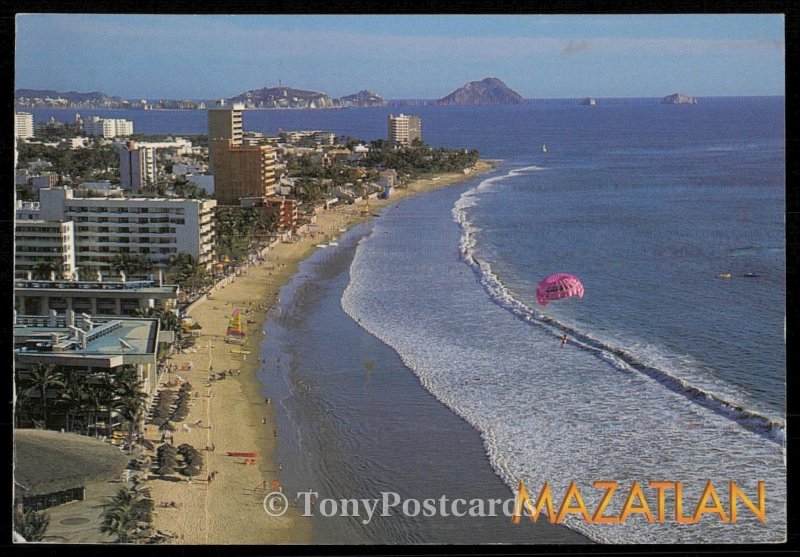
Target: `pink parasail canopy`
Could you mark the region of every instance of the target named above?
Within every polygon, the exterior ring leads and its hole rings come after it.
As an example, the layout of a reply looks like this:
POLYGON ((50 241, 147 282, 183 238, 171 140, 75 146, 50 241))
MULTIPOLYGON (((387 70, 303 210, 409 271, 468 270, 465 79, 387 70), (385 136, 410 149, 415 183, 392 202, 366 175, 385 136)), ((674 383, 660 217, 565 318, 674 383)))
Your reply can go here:
POLYGON ((551 301, 576 296, 582 298, 584 294, 584 287, 578 278, 572 275, 564 273, 557 273, 549 276, 543 280, 538 285, 536 295, 537 301, 541 306, 545 306, 551 301))

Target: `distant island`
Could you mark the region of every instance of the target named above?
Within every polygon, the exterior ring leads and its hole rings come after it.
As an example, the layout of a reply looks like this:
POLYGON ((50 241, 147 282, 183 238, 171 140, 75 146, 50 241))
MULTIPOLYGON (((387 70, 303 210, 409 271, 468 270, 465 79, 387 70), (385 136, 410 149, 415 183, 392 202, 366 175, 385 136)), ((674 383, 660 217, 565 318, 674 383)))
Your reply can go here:
POLYGON ((338 100, 339 106, 365 107, 384 106, 386 105, 386 100, 374 92, 365 89, 352 94, 341 97, 338 100))
POLYGON ((697 99, 693 97, 687 96, 679 93, 675 93, 662 98, 662 104, 671 104, 675 105, 680 104, 697 104, 697 99))
POLYGON ((596 106, 596 103, 597 105, 596 99, 589 97, 582 99, 581 105, 586 106, 596 106))
POLYGON ((443 98, 437 101, 437 105, 501 105, 522 104, 526 103, 525 99, 520 95, 511 89, 503 82, 497 78, 493 77, 489 77, 480 81, 472 81, 443 98))
POLYGON ((231 102, 244 102, 246 108, 328 108, 334 106, 333 100, 324 93, 304 90, 287 87, 267 87, 259 89, 250 90, 228 99, 231 102))
POLYGON ((128 101, 118 96, 112 96, 100 91, 82 93, 74 91, 62 92, 51 90, 27 89, 17 89, 15 92, 15 103, 21 105, 39 105, 62 106, 69 107, 85 105, 97 105, 103 107, 117 107, 128 101))

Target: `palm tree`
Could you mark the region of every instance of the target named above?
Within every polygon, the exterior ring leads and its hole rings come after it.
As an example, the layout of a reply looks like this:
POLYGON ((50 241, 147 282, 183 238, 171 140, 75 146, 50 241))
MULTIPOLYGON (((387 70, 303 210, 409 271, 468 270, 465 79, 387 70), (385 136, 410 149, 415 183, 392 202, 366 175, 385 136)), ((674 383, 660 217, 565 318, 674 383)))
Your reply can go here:
POLYGON ((33 271, 34 278, 42 280, 49 280, 52 272, 58 272, 59 270, 57 266, 52 262, 48 261, 41 261, 35 265, 33 271))
POLYGON ((119 399, 115 404, 114 408, 122 420, 124 421, 127 432, 127 443, 130 448, 133 444, 133 434, 141 423, 144 413, 145 402, 144 397, 141 393, 136 393, 138 394, 119 399))
POLYGON ((118 375, 114 378, 112 392, 113 400, 113 408, 125 423, 128 435, 128 445, 132 444, 133 434, 140 424, 143 416, 146 399, 146 395, 142 389, 142 383, 134 366, 124 366, 118 375))
POLYGON ((66 430, 71 431, 74 429, 75 419, 78 409, 85 408, 87 400, 87 395, 84 388, 83 383, 75 373, 70 373, 64 382, 63 389, 61 393, 61 402, 66 405, 67 409, 66 418, 66 430))
POLYGON ((121 487, 104 507, 103 520, 100 530, 104 533, 116 536, 116 543, 129 543, 136 540, 135 530, 139 522, 150 522, 152 513, 152 501, 127 487, 121 487))
POLYGON ((92 418, 87 426, 94 424, 95 434, 97 433, 97 424, 99 415, 104 412, 108 413, 111 404, 113 400, 112 392, 107 383, 99 384, 87 384, 86 389, 87 408, 91 414, 92 418))
POLYGON ((38 363, 30 370, 25 378, 21 380, 21 386, 23 390, 23 397, 30 399, 30 395, 34 393, 38 395, 42 410, 42 416, 44 427, 47 428, 47 409, 48 405, 47 394, 52 387, 64 387, 64 377, 63 370, 51 364, 44 364, 38 363))
POLYGON ((29 509, 23 512, 21 504, 15 509, 13 518, 14 526, 14 530, 28 542, 40 542, 44 537, 49 524, 49 515, 29 509))

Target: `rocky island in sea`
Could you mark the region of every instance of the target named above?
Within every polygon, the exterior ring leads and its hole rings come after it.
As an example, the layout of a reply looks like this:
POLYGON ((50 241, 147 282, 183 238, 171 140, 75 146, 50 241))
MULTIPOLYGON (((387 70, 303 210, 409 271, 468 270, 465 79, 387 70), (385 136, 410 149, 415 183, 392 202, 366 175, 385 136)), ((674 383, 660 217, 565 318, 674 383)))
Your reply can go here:
POLYGON ((697 99, 693 97, 687 96, 679 93, 675 93, 662 98, 662 104, 697 104, 697 99))
POLYGON ((512 104, 525 104, 525 99, 520 95, 511 89, 503 82, 499 79, 495 77, 491 77, 478 81, 472 81, 443 98, 437 101, 437 105, 489 105, 512 104))
POLYGON ((586 106, 596 106, 597 103, 595 99, 591 97, 587 97, 582 100, 581 105, 586 106))

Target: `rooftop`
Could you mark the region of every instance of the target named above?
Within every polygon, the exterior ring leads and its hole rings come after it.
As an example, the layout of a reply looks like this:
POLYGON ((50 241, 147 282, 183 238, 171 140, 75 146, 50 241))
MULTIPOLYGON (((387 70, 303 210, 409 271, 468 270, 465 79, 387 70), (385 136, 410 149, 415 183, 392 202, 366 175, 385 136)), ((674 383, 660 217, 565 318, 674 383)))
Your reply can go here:
POLYGON ((157 280, 108 281, 98 281, 40 280, 15 280, 14 285, 15 290, 35 290, 39 291, 46 290, 86 290, 87 294, 106 291, 117 291, 121 290, 165 295, 174 294, 176 297, 179 290, 179 285, 159 285, 157 280))
POLYGON ((159 328, 159 319, 112 317, 93 317, 84 314, 72 318, 68 316, 17 316, 13 328, 15 353, 19 356, 37 356, 108 359, 114 356, 142 356, 151 357, 156 353, 159 328))

